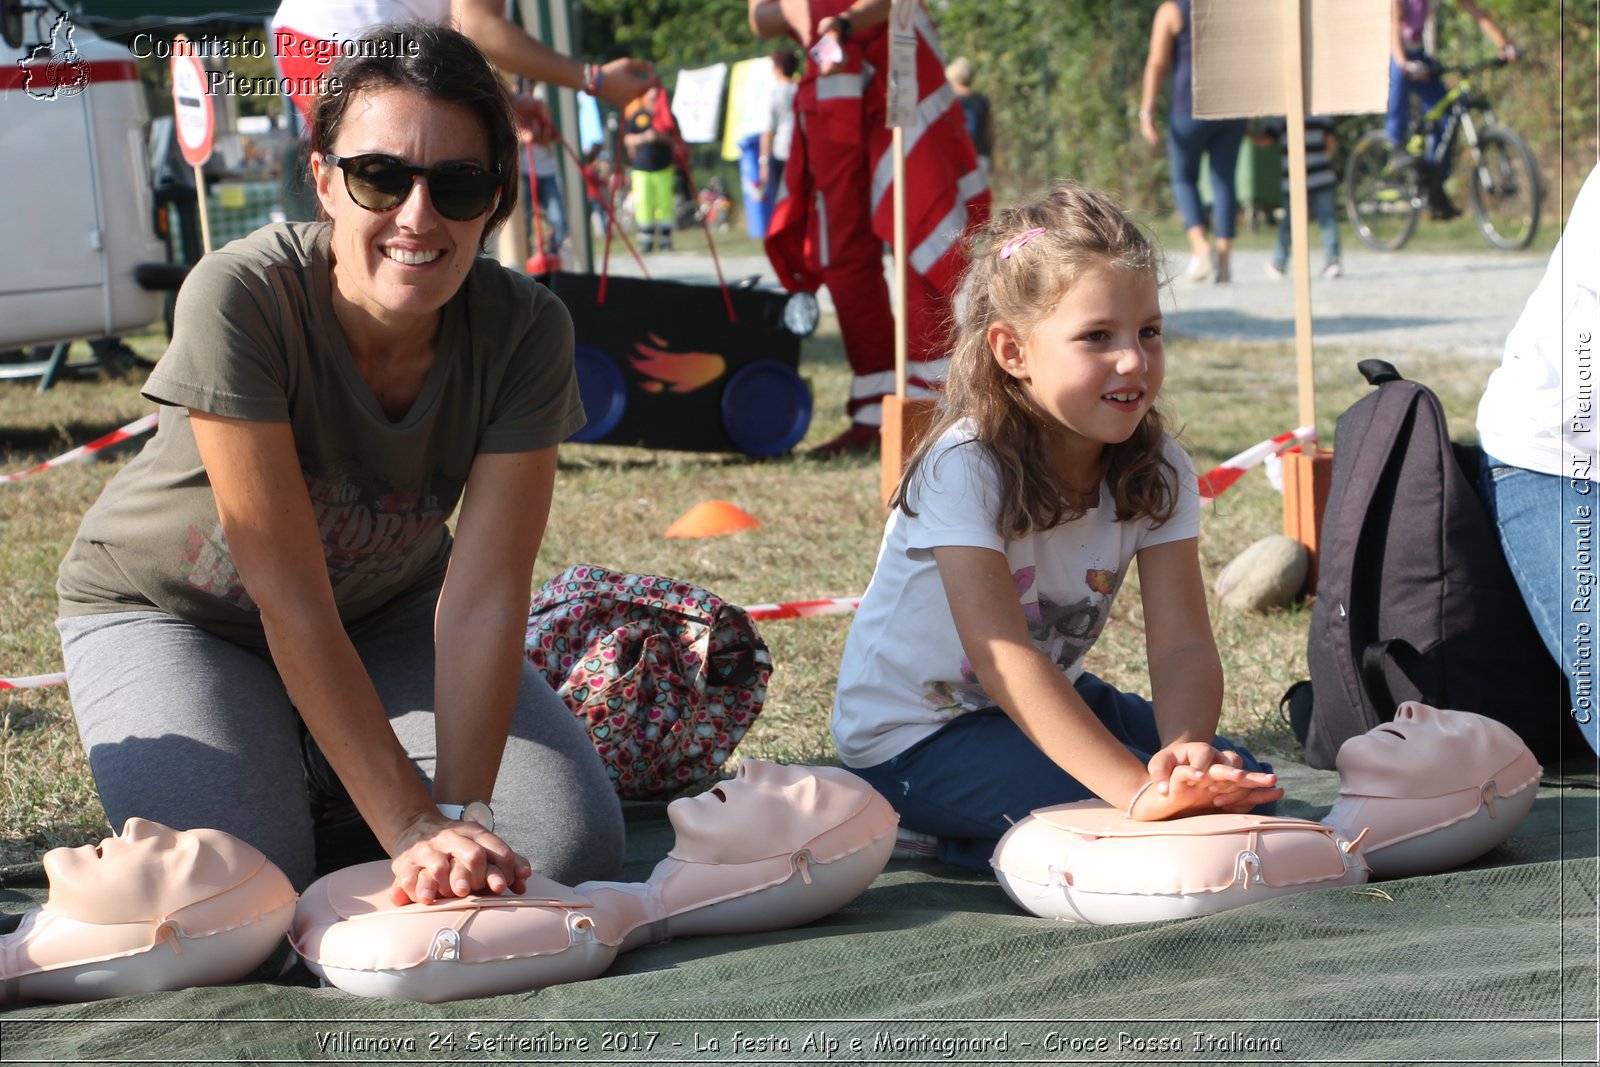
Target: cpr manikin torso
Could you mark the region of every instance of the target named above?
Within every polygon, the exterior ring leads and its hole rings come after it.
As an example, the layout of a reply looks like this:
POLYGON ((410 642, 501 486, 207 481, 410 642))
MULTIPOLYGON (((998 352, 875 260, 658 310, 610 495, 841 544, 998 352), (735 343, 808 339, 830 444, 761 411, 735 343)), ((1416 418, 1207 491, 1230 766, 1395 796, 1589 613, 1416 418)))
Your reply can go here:
POLYGON ((204 829, 176 831, 158 823, 130 817, 119 836, 91 845, 50 850, 42 862, 51 888, 42 909, 26 914, 16 930, 0 939, 0 1004, 19 999, 74 1001, 237 981, 263 963, 282 943, 292 917, 296 898, 289 880, 256 849, 222 832, 204 829))
POLYGON ((1002 886, 1021 908, 1044 917, 1092 923, 1157 921, 1207 914, 1297 891, 1365 882, 1368 877, 1397 877, 1447 870, 1473 860, 1506 839, 1531 808, 1542 769, 1514 731, 1484 716, 1408 703, 1399 707, 1394 720, 1345 742, 1336 758, 1341 780, 1338 800, 1322 822, 1249 815, 1207 815, 1162 822, 1135 822, 1099 800, 1039 809, 1015 825, 999 842, 992 861, 1002 886))
POLYGON ((312 970, 332 984, 358 995, 430 1002, 492 995, 597 977, 621 951, 679 935, 767 931, 799 925, 832 913, 866 889, 889 860, 897 817, 886 801, 856 776, 835 768, 788 767, 746 760, 736 778, 698 796, 675 801, 666 809, 677 838, 674 848, 643 883, 589 882, 571 888, 534 876, 521 895, 477 896, 396 907, 388 899, 392 875, 385 863, 359 865, 325 877, 307 889, 296 912, 290 939, 312 970))

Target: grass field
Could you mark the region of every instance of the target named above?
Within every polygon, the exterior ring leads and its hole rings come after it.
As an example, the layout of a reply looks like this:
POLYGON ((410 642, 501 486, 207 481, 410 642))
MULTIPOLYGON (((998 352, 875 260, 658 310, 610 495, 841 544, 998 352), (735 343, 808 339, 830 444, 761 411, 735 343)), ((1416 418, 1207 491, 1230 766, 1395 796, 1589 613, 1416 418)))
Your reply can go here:
MULTIPOLYGON (((800 452, 775 461, 578 444, 564 447, 554 508, 535 574, 539 582, 580 561, 673 576, 702 584, 734 602, 749 604, 858 594, 869 580, 882 525, 876 457, 814 461, 803 450, 841 430, 848 371, 834 325, 827 320, 803 350, 802 371, 815 392, 817 414, 800 452), (672 520, 699 501, 729 499, 762 520, 761 528, 711 540, 667 540, 660 535, 672 520)), ((96 462, 58 468, 0 487, 0 678, 60 670, 54 625, 54 573, 83 513, 130 453, 125 449, 96 462)), ((0 864, 34 860, 43 849, 99 837, 105 825, 63 688, 0 692, 0 864)), ((1295 385, 1292 346, 1207 342, 1169 336, 1165 404, 1200 470, 1294 423, 1295 385)), ((831 762, 828 709, 848 617, 764 623, 776 667, 765 711, 737 755, 796 762, 831 762)), ((1270 755, 1291 755, 1296 748, 1276 709, 1282 690, 1305 674, 1307 607, 1279 614, 1213 616, 1228 681, 1222 729, 1270 755)), ((0 382, 0 472, 25 469, 150 411, 138 392, 140 376, 65 382, 40 395, 32 382, 0 382)), ((1282 529, 1281 499, 1258 472, 1243 480, 1204 511, 1200 549, 1208 581, 1245 546, 1282 529)), ((1429 383, 1441 394, 1458 438, 1471 437, 1474 406, 1492 366, 1415 353, 1384 352, 1408 376, 1429 383)), ((1147 691, 1136 579, 1114 608, 1116 619, 1091 654, 1090 669, 1122 687, 1147 691)), ((1364 391, 1352 369, 1357 353, 1320 354, 1318 373, 1319 430, 1331 442, 1335 416, 1364 391)), ((158 357, 164 339, 153 333, 133 340, 143 355, 158 357)))

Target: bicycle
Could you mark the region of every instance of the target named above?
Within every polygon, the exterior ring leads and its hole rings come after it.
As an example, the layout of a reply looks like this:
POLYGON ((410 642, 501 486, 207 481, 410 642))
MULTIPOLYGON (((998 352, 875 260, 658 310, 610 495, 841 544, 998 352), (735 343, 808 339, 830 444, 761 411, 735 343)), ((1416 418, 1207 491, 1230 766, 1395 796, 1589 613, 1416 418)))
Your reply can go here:
POLYGON ((1380 251, 1396 251, 1411 239, 1422 211, 1443 204, 1442 180, 1449 175, 1459 136, 1465 147, 1469 198, 1478 231, 1491 246, 1508 250, 1527 248, 1538 228, 1542 198, 1534 156, 1520 135, 1497 121, 1488 97, 1474 88, 1469 78, 1477 71, 1505 66, 1508 60, 1497 59, 1481 65, 1435 66, 1438 73, 1460 75, 1456 85, 1412 127, 1404 149, 1399 151, 1383 129, 1371 130, 1357 141, 1347 162, 1344 192, 1347 215, 1361 240, 1380 251), (1427 152, 1428 129, 1438 130, 1432 154, 1427 152))

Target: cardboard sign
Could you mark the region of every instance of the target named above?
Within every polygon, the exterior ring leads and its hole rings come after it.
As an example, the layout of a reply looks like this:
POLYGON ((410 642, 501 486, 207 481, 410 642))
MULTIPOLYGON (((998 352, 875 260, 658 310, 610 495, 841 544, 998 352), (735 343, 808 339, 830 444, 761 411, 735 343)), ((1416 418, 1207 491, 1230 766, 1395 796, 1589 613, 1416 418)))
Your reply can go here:
POLYGON ((672 111, 684 141, 693 144, 713 143, 718 139, 721 99, 728 72, 728 64, 720 63, 709 67, 679 71, 671 101, 672 111))
POLYGON ((1287 114, 1289 108, 1284 56, 1290 46, 1301 49, 1304 113, 1323 115, 1381 112, 1387 109, 1392 0, 1300 0, 1300 41, 1287 40, 1291 18, 1285 0, 1192 0, 1193 113, 1196 118, 1217 119, 1287 114))
POLYGON ((175 128, 182 154, 186 161, 197 167, 206 162, 212 152, 215 128, 215 119, 211 99, 207 91, 204 68, 189 41, 181 34, 174 38, 171 65, 172 87, 175 112, 175 128))
POLYGON ((919 0, 893 0, 889 23, 889 66, 887 98, 886 127, 907 127, 915 124, 920 97, 917 75, 917 39, 915 23, 919 0))

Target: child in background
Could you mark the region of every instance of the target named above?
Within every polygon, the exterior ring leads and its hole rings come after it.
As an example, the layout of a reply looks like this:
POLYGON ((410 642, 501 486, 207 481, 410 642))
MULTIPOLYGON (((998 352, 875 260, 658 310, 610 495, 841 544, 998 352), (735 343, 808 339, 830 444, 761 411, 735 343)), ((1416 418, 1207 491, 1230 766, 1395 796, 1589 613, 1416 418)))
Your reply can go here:
POLYGON ((630 104, 624 114, 624 144, 630 156, 632 193, 641 251, 672 249, 674 194, 674 147, 667 130, 671 129, 669 117, 663 113, 668 105, 665 91, 659 85, 651 87, 644 97, 630 104))
MULTIPOLYGON (((1333 162, 1337 144, 1331 120, 1322 116, 1306 116, 1305 122, 1306 185, 1309 211, 1317 219, 1325 251, 1325 259, 1321 277, 1329 279, 1342 275, 1339 225, 1336 197, 1338 181, 1333 162)), ((1283 203, 1277 240, 1272 259, 1266 268, 1269 276, 1280 279, 1286 278, 1291 244, 1289 164, 1286 148, 1282 157, 1282 184, 1283 203)), ((1257 130, 1249 134, 1252 142, 1261 147, 1269 147, 1282 141, 1286 132, 1286 120, 1280 117, 1268 120, 1257 130)))
POLYGON ((1282 796, 1269 769, 1216 734, 1223 685, 1198 556, 1199 497, 1192 463, 1167 434, 1155 403, 1164 375, 1158 246, 1106 196, 1068 182, 1035 203, 1003 212, 973 243, 949 374, 936 423, 912 458, 896 492, 874 575, 846 641, 831 724, 843 764, 880 790, 901 814, 901 850, 986 870, 995 843, 1011 823, 1037 808, 1098 796, 1140 821, 1207 812, 1244 812, 1282 796), (1153 703, 1120 691, 1083 670, 1083 659, 1109 618, 1111 605, 1133 558, 1139 563, 1153 703))

